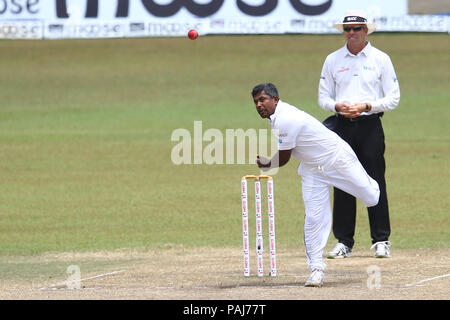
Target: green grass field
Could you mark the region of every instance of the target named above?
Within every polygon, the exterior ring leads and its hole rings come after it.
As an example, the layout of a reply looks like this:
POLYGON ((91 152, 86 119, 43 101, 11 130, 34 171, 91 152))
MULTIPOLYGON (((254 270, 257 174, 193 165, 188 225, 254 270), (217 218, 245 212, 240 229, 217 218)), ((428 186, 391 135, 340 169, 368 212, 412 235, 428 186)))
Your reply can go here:
MULTIPOLYGON (((203 129, 268 129, 269 125, 256 114, 249 92, 256 83, 271 81, 279 87, 281 98, 323 120, 328 114, 317 106, 317 84, 325 56, 344 44, 340 36, 287 35, 283 36, 207 36, 194 41, 182 38, 39 41, 0 41, 1 96, 0 117, 0 255, 34 255, 49 251, 90 251, 123 248, 156 248, 176 246, 241 246, 241 224, 239 183, 241 175, 257 173, 256 165, 173 165, 170 152, 176 143, 171 141, 171 133, 179 127, 193 132, 194 120, 203 120, 203 129)), ((450 93, 449 88, 450 42, 447 34, 375 34, 368 37, 373 45, 389 53, 395 66, 402 94, 400 106, 383 117, 386 139, 387 180, 391 217, 393 248, 448 248, 450 244, 449 200, 450 182, 450 93)), ((277 242, 280 247, 302 247, 304 214, 299 178, 296 174, 297 161, 292 161, 275 176, 277 242)), ((367 212, 359 202, 356 245, 370 247, 367 212)), ((329 244, 336 242, 331 234, 329 244)))

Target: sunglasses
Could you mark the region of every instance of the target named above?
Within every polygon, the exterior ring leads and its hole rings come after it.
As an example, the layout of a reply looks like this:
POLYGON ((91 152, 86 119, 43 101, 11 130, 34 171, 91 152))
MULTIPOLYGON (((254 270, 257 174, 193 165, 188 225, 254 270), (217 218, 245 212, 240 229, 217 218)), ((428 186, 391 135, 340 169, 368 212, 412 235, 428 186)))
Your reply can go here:
POLYGON ((352 27, 343 27, 343 29, 345 32, 349 32, 353 29, 354 32, 358 32, 362 30, 362 26, 356 26, 352 27))

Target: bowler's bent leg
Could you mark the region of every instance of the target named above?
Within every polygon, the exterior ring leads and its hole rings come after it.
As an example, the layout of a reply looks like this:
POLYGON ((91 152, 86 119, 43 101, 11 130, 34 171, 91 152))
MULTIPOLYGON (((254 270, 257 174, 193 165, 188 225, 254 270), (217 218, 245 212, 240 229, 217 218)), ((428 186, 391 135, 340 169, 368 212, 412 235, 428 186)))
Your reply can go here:
POLYGON ((352 195, 361 200, 366 207, 372 207, 378 204, 380 193, 380 189, 378 183, 371 177, 368 174, 359 161, 356 155, 349 145, 345 145, 342 149, 339 157, 333 166, 335 170, 331 170, 325 173, 332 184, 336 187, 352 195))

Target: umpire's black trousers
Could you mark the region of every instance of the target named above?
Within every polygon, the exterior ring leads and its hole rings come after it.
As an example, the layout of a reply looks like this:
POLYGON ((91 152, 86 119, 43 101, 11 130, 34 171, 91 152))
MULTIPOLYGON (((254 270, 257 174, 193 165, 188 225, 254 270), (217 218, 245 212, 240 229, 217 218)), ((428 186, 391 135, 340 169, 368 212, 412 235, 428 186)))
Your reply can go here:
MULTIPOLYGON (((390 227, 388 203, 386 191, 385 174, 385 161, 384 157, 385 147, 385 139, 381 119, 382 114, 378 114, 358 118, 352 121, 339 115, 334 131, 352 147, 361 163, 369 175, 378 182, 380 189, 380 197, 379 202, 376 206, 368 208, 368 213, 372 243, 380 241, 387 241, 390 234, 390 227)), ((356 199, 351 195, 334 187, 333 222, 333 233, 337 240, 349 247, 352 248, 354 244, 354 237, 356 218, 356 199)))

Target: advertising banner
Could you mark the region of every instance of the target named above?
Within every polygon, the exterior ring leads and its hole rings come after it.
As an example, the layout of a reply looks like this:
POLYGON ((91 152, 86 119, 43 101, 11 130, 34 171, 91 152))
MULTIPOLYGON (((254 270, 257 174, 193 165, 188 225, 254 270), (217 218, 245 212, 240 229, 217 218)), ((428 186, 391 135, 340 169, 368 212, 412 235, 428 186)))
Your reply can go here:
POLYGON ((95 38, 138 37, 159 37, 186 36, 188 29, 197 29, 200 35, 211 34, 234 34, 337 33, 332 24, 341 21, 350 4, 352 9, 364 9, 370 18, 379 24, 378 31, 448 32, 448 16, 408 16, 408 0, 359 0, 356 4, 345 0, 0 0, 0 38, 17 38, 28 39, 95 38))

